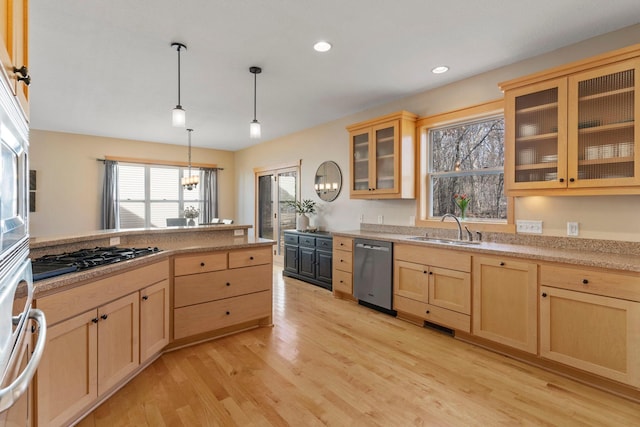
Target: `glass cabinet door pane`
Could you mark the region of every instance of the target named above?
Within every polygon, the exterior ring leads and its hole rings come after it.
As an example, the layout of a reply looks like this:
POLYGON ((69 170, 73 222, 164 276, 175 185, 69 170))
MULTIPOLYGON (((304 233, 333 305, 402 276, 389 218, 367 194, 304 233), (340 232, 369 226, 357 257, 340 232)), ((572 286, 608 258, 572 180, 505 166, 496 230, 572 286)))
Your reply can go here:
POLYGON ((545 90, 515 97, 515 165, 515 182, 523 182, 556 181, 558 178, 558 88, 554 87, 545 90))
POLYGON ((376 153, 376 190, 387 189, 393 189, 395 185, 395 159, 396 155, 395 148, 395 126, 375 130, 376 153))
POLYGON ((634 177, 634 103, 635 95, 634 68, 583 80, 578 82, 578 180, 625 178, 634 177))
POLYGON ((369 187, 369 135, 368 131, 364 133, 355 135, 352 136, 353 168, 353 191, 368 191, 369 187))

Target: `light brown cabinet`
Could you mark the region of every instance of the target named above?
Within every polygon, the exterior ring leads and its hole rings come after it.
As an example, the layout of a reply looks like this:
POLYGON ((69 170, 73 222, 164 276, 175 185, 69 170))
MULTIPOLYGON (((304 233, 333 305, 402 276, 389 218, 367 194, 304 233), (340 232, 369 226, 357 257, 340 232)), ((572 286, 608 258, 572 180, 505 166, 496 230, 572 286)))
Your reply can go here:
POLYGON ((167 285, 168 279, 168 261, 163 261, 85 284, 75 288, 36 299, 35 305, 45 312, 49 326, 44 353, 36 375, 37 425, 57 426, 70 423, 85 409, 117 387, 139 367, 141 323, 140 311, 140 292, 142 288, 155 289, 151 284, 167 285))
POLYGON ((633 386, 640 387, 640 278, 628 275, 548 265, 541 265, 540 270, 540 288, 539 292, 540 316, 540 355, 545 358, 633 386))
POLYGON ((353 295, 353 239, 348 237, 334 236, 333 239, 333 255, 332 253, 333 264, 332 268, 333 292, 335 296, 353 295))
POLYGON ((158 353, 169 344, 170 334, 170 324, 169 317, 170 313, 169 300, 169 280, 167 279, 153 285, 144 289, 139 292, 140 300, 140 364, 144 363, 158 353))
POLYGON ((615 52, 573 65, 564 66, 562 70, 546 72, 500 84, 505 92, 505 159, 506 191, 508 195, 555 194, 637 194, 640 190, 640 154, 637 145, 640 135, 640 127, 636 125, 640 104, 640 48, 615 52))
POLYGON ((272 324, 272 251, 270 247, 261 247, 239 250, 202 253, 177 256, 174 260, 174 280, 173 339, 182 342, 197 337, 207 338, 222 333, 229 333, 234 327, 239 328, 272 324))
POLYGON ((404 110, 393 114, 348 126, 350 145, 350 198, 359 199, 415 199, 415 123, 417 116, 404 110))
POLYGON ((26 78, 30 79, 28 71, 28 0, 0 0, 0 32, 2 36, 2 48, 0 48, 0 58, 5 77, 27 120, 29 119, 28 86, 26 78))
POLYGON ((398 317, 421 324, 424 320, 454 329, 470 332, 471 326, 471 274, 471 255, 448 250, 442 250, 411 245, 395 244, 394 249, 394 308, 398 313, 398 317))
POLYGON ((531 353, 537 354, 538 339, 537 328, 537 264, 505 257, 473 256, 473 318, 472 333, 477 336, 511 347, 531 353))

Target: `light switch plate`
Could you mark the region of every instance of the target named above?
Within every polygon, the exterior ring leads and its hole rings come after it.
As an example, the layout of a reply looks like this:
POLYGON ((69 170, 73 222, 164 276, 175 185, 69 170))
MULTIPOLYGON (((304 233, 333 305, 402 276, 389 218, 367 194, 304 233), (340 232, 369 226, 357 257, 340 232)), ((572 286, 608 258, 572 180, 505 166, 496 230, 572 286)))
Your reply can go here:
POLYGON ((542 221, 530 220, 516 220, 516 231, 519 233, 542 234, 542 221))
POLYGON ((578 222, 567 222, 567 236, 578 236, 579 234, 579 227, 578 222))
POLYGON ((383 224, 384 220, 384 219, 383 215, 378 215, 378 224, 383 224))
POLYGON ((235 229, 234 232, 234 236, 243 236, 244 234, 244 229, 235 229))

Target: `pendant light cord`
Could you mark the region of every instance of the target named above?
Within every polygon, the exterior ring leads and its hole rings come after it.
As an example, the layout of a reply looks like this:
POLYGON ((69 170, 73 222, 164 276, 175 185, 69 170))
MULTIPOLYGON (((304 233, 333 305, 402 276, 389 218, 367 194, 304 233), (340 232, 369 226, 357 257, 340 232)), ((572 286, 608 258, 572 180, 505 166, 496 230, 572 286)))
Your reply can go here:
POLYGON ((193 129, 187 129, 188 133, 189 131, 188 146, 188 175, 190 178, 191 174, 191 131, 192 133, 193 129))
POLYGON ((257 119, 256 109, 257 99, 257 73, 254 73, 254 121, 258 120, 257 119))
POLYGON ((177 48, 178 54, 178 106, 181 106, 181 101, 180 103, 181 97, 181 57, 180 55, 181 47, 179 44, 177 48))

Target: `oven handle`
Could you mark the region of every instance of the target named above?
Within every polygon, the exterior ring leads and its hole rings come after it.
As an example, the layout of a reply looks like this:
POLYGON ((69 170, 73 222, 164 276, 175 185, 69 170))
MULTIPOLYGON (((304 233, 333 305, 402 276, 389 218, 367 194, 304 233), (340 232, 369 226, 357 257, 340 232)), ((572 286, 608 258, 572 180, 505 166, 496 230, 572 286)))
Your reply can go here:
POLYGON ((0 412, 10 408, 27 389, 39 365, 44 350, 46 339, 46 331, 47 327, 44 313, 38 309, 30 309, 28 318, 38 323, 38 336, 35 347, 28 364, 23 371, 14 382, 5 388, 0 390, 0 412))

